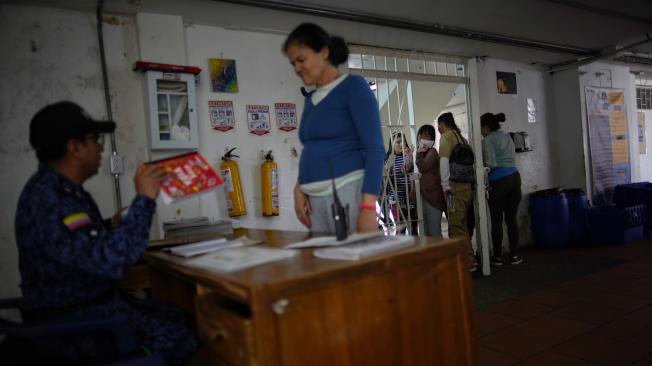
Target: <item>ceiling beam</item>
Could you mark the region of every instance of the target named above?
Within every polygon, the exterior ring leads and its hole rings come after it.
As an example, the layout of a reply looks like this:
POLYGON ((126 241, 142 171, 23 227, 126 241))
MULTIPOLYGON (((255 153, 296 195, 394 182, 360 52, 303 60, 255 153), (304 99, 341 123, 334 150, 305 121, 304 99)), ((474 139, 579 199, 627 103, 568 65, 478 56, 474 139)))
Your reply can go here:
POLYGON ((234 4, 292 12, 321 17, 325 17, 375 25, 421 32, 454 37, 477 41, 494 43, 511 46, 535 49, 564 54, 571 54, 581 56, 592 56, 598 54, 598 50, 584 48, 497 34, 461 28, 435 23, 428 23, 411 20, 363 13, 359 11, 344 10, 277 0, 213 0, 234 4))
MULTIPOLYGON (((630 14, 610 9, 598 7, 584 3, 579 1, 567 0, 538 0, 540 1, 544 1, 556 4, 563 6, 570 7, 601 15, 624 19, 627 20, 634 21, 650 25, 652 25, 652 18, 649 18, 630 14)), ((618 4, 615 1, 614 4, 618 4)))

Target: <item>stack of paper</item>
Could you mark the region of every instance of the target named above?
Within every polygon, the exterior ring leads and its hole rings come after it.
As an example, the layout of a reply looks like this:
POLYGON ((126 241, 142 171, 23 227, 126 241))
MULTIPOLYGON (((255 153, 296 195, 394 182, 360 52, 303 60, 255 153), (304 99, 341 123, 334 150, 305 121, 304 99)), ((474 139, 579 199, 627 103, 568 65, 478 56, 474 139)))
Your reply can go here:
POLYGON ((378 237, 383 235, 384 231, 373 231, 375 232, 363 233, 355 233, 349 236, 345 239, 341 241, 337 241, 336 237, 332 236, 315 237, 304 241, 288 244, 283 247, 289 249, 310 248, 317 247, 338 246, 350 244, 378 237))
POLYGON ((258 247, 240 247, 221 250, 219 252, 188 261, 185 264, 222 271, 235 271, 263 264, 290 258, 296 255, 297 251, 292 250, 258 247))
POLYGON ((166 249, 168 251, 172 254, 184 257, 189 257, 202 254, 208 253, 216 250, 223 249, 229 247, 236 246, 240 246, 243 244, 238 241, 228 241, 224 238, 217 238, 219 239, 214 239, 183 245, 178 246, 166 249))
POLYGON ((165 239, 169 239, 191 237, 204 236, 213 234, 216 235, 225 235, 233 233, 233 225, 231 221, 227 220, 222 220, 210 221, 205 217, 198 217, 189 219, 170 221, 162 223, 165 234, 165 239))
POLYGON ((216 251, 228 248, 257 244, 261 242, 244 237, 242 237, 235 240, 228 241, 224 238, 220 238, 182 245, 165 249, 172 254, 184 257, 186 258, 216 251))
POLYGON ((358 260, 376 255, 401 249, 414 245, 414 236, 382 236, 365 240, 352 244, 331 247, 315 250, 314 255, 321 258, 348 260, 358 260))
POLYGON ((201 226, 209 224, 209 219, 206 217, 194 217, 196 218, 183 219, 179 220, 169 221, 163 222, 163 227, 164 231, 183 229, 201 226))

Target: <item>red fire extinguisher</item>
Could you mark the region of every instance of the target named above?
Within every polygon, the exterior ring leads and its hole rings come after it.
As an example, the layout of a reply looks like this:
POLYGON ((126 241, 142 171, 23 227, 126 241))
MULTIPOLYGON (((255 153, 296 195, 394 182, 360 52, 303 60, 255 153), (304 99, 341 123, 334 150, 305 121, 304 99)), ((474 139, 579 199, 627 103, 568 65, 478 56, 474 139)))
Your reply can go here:
POLYGON ((278 174, 278 164, 273 160, 272 151, 268 151, 264 158, 266 160, 262 163, 260 172, 261 176, 262 209, 263 216, 279 216, 279 197, 278 174))

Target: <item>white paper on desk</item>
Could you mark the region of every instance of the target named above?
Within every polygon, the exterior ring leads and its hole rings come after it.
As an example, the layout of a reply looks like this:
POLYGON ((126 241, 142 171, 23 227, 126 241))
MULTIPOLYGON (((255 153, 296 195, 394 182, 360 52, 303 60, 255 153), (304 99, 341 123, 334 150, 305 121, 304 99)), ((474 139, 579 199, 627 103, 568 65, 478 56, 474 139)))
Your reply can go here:
POLYGON ((330 259, 353 260, 358 260, 385 253, 402 249, 414 245, 414 237, 400 235, 398 236, 384 236, 376 238, 372 238, 347 245, 319 249, 314 252, 315 257, 330 259))
POLYGON ((299 252, 294 250, 258 247, 241 247, 239 248, 232 248, 221 250, 219 252, 193 259, 184 264, 188 265, 229 272, 252 267, 293 257, 299 252))
POLYGON ((244 236, 228 242, 225 238, 221 238, 209 240, 168 248, 166 250, 175 255, 181 256, 186 258, 229 248, 252 245, 261 243, 262 241, 258 240, 254 240, 244 236))
POLYGON ((347 237, 347 239, 341 241, 337 241, 336 237, 332 236, 318 237, 313 238, 300 242, 292 243, 285 246, 283 248, 292 249, 307 248, 322 247, 337 246, 350 244, 361 241, 366 240, 384 235, 384 231, 373 231, 375 232, 363 233, 355 233, 347 237))

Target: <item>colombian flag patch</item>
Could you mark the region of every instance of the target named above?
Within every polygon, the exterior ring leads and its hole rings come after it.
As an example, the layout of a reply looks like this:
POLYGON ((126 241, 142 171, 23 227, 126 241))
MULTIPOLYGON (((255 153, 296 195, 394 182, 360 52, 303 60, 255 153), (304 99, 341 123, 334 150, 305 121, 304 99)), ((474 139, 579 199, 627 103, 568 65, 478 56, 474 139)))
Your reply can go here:
POLYGON ((90 218, 87 213, 79 212, 81 213, 76 213, 66 217, 63 220, 64 225, 71 231, 74 231, 78 229, 87 225, 91 224, 92 222, 90 218))

